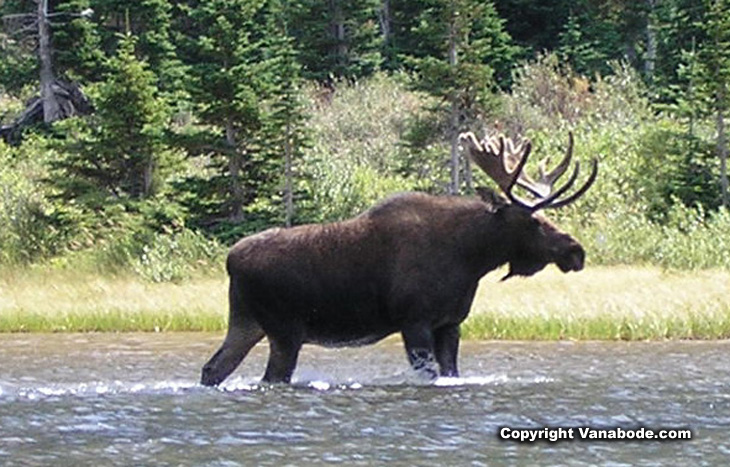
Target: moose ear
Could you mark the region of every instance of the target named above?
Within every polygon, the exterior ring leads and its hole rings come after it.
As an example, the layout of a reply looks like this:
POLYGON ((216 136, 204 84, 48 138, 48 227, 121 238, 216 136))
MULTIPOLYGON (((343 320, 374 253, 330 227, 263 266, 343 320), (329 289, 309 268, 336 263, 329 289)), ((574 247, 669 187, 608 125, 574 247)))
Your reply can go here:
POLYGON ((492 211, 496 212, 501 208, 509 204, 507 200, 498 193, 490 188, 482 187, 476 187, 475 190, 479 196, 484 202, 490 206, 492 211))

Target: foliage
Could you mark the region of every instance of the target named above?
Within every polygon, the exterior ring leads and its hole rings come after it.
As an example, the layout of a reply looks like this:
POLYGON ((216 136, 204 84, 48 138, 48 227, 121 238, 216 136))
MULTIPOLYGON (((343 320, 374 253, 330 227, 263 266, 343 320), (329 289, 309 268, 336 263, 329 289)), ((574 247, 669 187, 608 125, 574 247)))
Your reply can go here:
MULTIPOLYGON (((447 191, 449 144, 454 148, 458 130, 495 131, 531 137, 536 154, 527 170, 534 171, 539 158, 564 151, 568 130, 576 136, 576 158, 584 162, 595 155, 601 161, 597 184, 575 205, 548 215, 583 240, 592 261, 603 264, 650 263, 670 268, 727 267, 727 211, 719 209, 723 126, 728 106, 727 1, 666 0, 655 2, 501 0, 497 2, 422 0, 296 0, 205 0, 124 2, 117 0, 59 0, 51 3, 55 74, 75 80, 94 103, 95 114, 66 121, 27 127, 15 147, 0 146, 0 263, 84 267, 106 273, 132 273, 150 280, 179 280, 193 273, 185 262, 209 268, 209 259, 223 251, 210 237, 228 245, 243 235, 277 225, 337 220, 357 214, 393 192, 414 189, 440 194, 447 191), (77 16, 86 7, 94 10, 90 17, 77 16)), ((4 21, 0 36, 0 115, 4 124, 14 120, 37 93, 36 35, 32 26, 38 4, 29 0, 0 1, 1 14, 26 14, 29 23, 4 21)), ((476 183, 490 183, 477 172, 476 183)))
POLYGON ((343 81, 336 85, 334 95, 328 95, 323 99, 320 86, 309 87, 309 131, 311 135, 311 147, 305 153, 301 163, 301 179, 299 189, 302 193, 300 221, 318 221, 342 219, 357 214, 392 193, 409 189, 414 183, 405 177, 394 173, 400 165, 403 149, 399 143, 403 132, 407 131, 410 119, 417 115, 422 114, 420 96, 406 91, 403 85, 379 74, 368 81, 349 85, 343 81))
POLYGON ((287 3, 286 13, 290 32, 295 42, 305 78, 323 82, 333 79, 355 79, 367 76, 376 71, 380 64, 380 48, 377 18, 377 11, 381 2, 377 0, 337 0, 325 2, 318 0, 295 0, 287 3))
POLYGON ((101 84, 96 101, 96 115, 82 124, 75 133, 73 120, 62 123, 73 136, 66 146, 66 157, 55 164, 61 172, 54 178, 55 184, 59 186, 65 199, 95 197, 103 202, 107 198, 136 199, 148 197, 159 190, 159 175, 165 168, 169 152, 164 143, 163 136, 168 110, 166 104, 158 95, 153 73, 147 69, 146 63, 135 58, 135 38, 129 35, 121 41, 118 56, 111 58, 108 65, 110 71, 107 80, 101 84))
POLYGON ((559 35, 559 45, 556 51, 561 58, 561 62, 570 64, 578 73, 588 73, 594 70, 602 70, 607 62, 606 57, 600 47, 600 44, 596 41, 587 40, 582 32, 585 28, 581 25, 579 19, 573 15, 569 15, 568 19, 563 31, 559 35))
MULTIPOLYGON (((508 34, 503 30, 503 22, 497 14, 492 2, 479 2, 471 0, 449 1, 432 0, 425 2, 414 31, 419 40, 420 47, 412 52, 415 54, 404 59, 415 70, 415 78, 412 83, 414 89, 425 91, 438 99, 432 111, 448 122, 446 135, 450 145, 449 169, 450 173, 449 193, 456 194, 461 190, 461 174, 463 170, 467 189, 471 189, 471 175, 467 161, 462 162, 457 150, 458 134, 494 108, 494 93, 498 87, 494 70, 506 68, 502 64, 510 63, 516 51, 508 34)), ((427 152, 427 147, 417 147, 411 139, 411 150, 427 152)))
MULTIPOLYGON (((282 108, 273 108, 280 100, 294 97, 281 90, 294 85, 295 65, 286 56, 291 54, 291 43, 273 16, 282 14, 275 2, 235 0, 217 0, 208 2, 190 2, 186 9, 195 21, 180 39, 183 60, 189 65, 192 76, 189 87, 197 115, 203 125, 186 146, 191 155, 203 155, 212 173, 194 175, 183 185, 192 203, 188 205, 196 225, 217 230, 227 222, 240 223, 246 218, 246 209, 260 198, 270 196, 279 180, 277 173, 284 163, 280 155, 283 139, 271 140, 290 119, 282 119, 282 108), (280 81, 289 76, 288 82, 280 81)), ((289 118, 293 115, 290 107, 289 118)))
POLYGON ((43 151, 43 143, 31 138, 22 148, 12 149, 0 141, 0 264, 26 264, 34 262, 54 254, 58 251, 63 234, 52 220, 53 206, 45 197, 42 187, 36 181, 43 176, 44 170, 43 164, 36 159, 37 153, 43 151))

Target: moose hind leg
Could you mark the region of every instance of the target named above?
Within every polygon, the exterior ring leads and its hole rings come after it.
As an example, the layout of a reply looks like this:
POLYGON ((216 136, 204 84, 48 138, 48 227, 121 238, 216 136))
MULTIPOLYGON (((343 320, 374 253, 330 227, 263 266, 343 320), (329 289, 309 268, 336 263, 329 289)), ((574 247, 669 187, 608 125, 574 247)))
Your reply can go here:
POLYGON ((245 302, 239 288, 235 277, 231 277, 229 289, 229 328, 225 339, 221 347, 203 367, 201 378, 201 384, 208 386, 218 385, 230 375, 238 366, 255 344, 261 340, 265 334, 262 328, 252 315, 251 310, 251 303, 245 302))
POLYGON ((239 365, 256 343, 258 343, 264 336, 264 332, 258 324, 252 321, 248 323, 245 329, 230 328, 222 345, 219 349, 203 367, 202 371, 201 380, 201 385, 211 386, 218 385, 228 377, 239 365))
POLYGON ((447 325, 437 329, 434 333, 434 344, 436 357, 439 367, 441 376, 452 377, 459 377, 457 362, 460 333, 458 324, 454 325, 447 325))
POLYGON ((418 374, 426 377, 431 380, 436 379, 438 375, 434 355, 434 343, 433 334, 430 328, 424 325, 413 325, 403 329, 402 334, 406 350, 410 365, 418 374))

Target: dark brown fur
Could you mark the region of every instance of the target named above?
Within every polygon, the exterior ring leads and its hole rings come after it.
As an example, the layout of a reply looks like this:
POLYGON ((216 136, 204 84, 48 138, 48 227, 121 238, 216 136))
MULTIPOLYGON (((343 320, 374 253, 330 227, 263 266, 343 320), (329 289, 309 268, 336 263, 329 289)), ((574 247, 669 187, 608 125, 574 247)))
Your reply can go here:
POLYGON ((337 223, 268 230, 241 240, 231 250, 226 264, 230 278, 230 313, 228 334, 222 346, 203 368, 202 384, 218 385, 236 368, 251 348, 265 336, 269 339, 270 355, 263 381, 288 383, 295 368, 298 353, 303 343, 337 346, 361 345, 375 342, 395 332, 402 333, 411 366, 431 377, 436 377, 436 363, 442 375, 456 376, 460 323, 467 317, 480 277, 503 264, 510 263, 509 276, 534 274, 550 263, 556 263, 564 272, 583 268, 584 251, 575 239, 559 230, 544 217, 512 204, 489 190, 481 192, 482 198, 440 197, 411 193, 393 196, 355 218, 337 223))

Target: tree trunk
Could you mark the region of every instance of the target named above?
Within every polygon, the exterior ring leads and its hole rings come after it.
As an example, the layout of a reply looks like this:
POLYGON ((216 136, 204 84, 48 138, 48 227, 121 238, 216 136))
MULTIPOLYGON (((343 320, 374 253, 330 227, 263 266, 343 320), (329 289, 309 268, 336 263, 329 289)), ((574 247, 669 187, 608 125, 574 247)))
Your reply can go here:
POLYGON ((50 123, 60 118, 60 106, 53 90, 53 86, 55 81, 52 64, 51 34, 48 19, 48 0, 38 0, 38 12, 37 14, 39 41, 40 81, 40 92, 43 109, 43 118, 45 123, 50 123))
POLYGON ((466 186, 467 193, 474 193, 473 173, 472 169, 471 162, 468 157, 465 157, 463 161, 464 163, 464 178, 466 186))
POLYGON ((381 30, 383 38, 383 42, 386 47, 390 45, 391 35, 391 11, 390 0, 382 0, 382 5, 379 16, 381 30))
POLYGON ((646 34, 646 54, 644 66, 645 74, 649 82, 653 81, 657 56, 657 40, 655 26, 655 8, 658 0, 646 0, 647 7, 646 34))
POLYGON ((154 162, 151 156, 145 162, 143 177, 143 190, 142 197, 147 198, 152 195, 154 171, 154 162))
POLYGON ((451 135, 450 162, 450 173, 451 179, 449 189, 449 194, 455 195, 459 193, 460 181, 460 164, 458 146, 458 105, 455 99, 452 103, 451 120, 451 127, 450 131, 451 135))
POLYGON ((231 195, 230 212, 229 216, 231 221, 238 223, 244 220, 243 208, 244 206, 244 191, 239 179, 243 163, 242 156, 237 147, 236 137, 236 133, 231 122, 226 124, 226 142, 230 147, 236 149, 229 155, 228 166, 231 179, 231 195))
POLYGON ((344 15, 341 7, 340 0, 329 0, 329 7, 332 20, 331 21, 331 29, 333 38, 335 42, 335 48, 334 52, 336 57, 336 62, 344 66, 347 62, 348 49, 346 40, 345 21, 344 15))
MULTIPOLYGON (((451 179, 449 189, 449 193, 453 195, 458 194, 460 186, 460 177, 459 179, 460 164, 458 146, 459 112, 459 104, 456 90, 451 90, 451 97, 450 134, 451 145, 450 156, 450 169, 451 179)), ((449 63, 453 73, 456 74, 456 67, 458 62, 456 38, 457 32, 455 15, 452 14, 449 27, 449 63)))
POLYGON ((291 226, 294 213, 293 192, 293 181, 291 135, 291 124, 288 120, 286 124, 285 135, 285 191, 284 195, 285 203, 285 224, 287 228, 291 226))
MULTIPOLYGON (((730 201, 728 191, 728 179, 727 168, 728 150, 727 137, 725 129, 724 111, 726 106, 722 104, 717 107, 716 121, 718 134, 717 149, 720 160, 721 173, 720 174, 721 198, 722 206, 726 208, 730 207, 730 201)), ((726 97, 723 89, 720 94, 718 102, 724 103, 726 97)))

